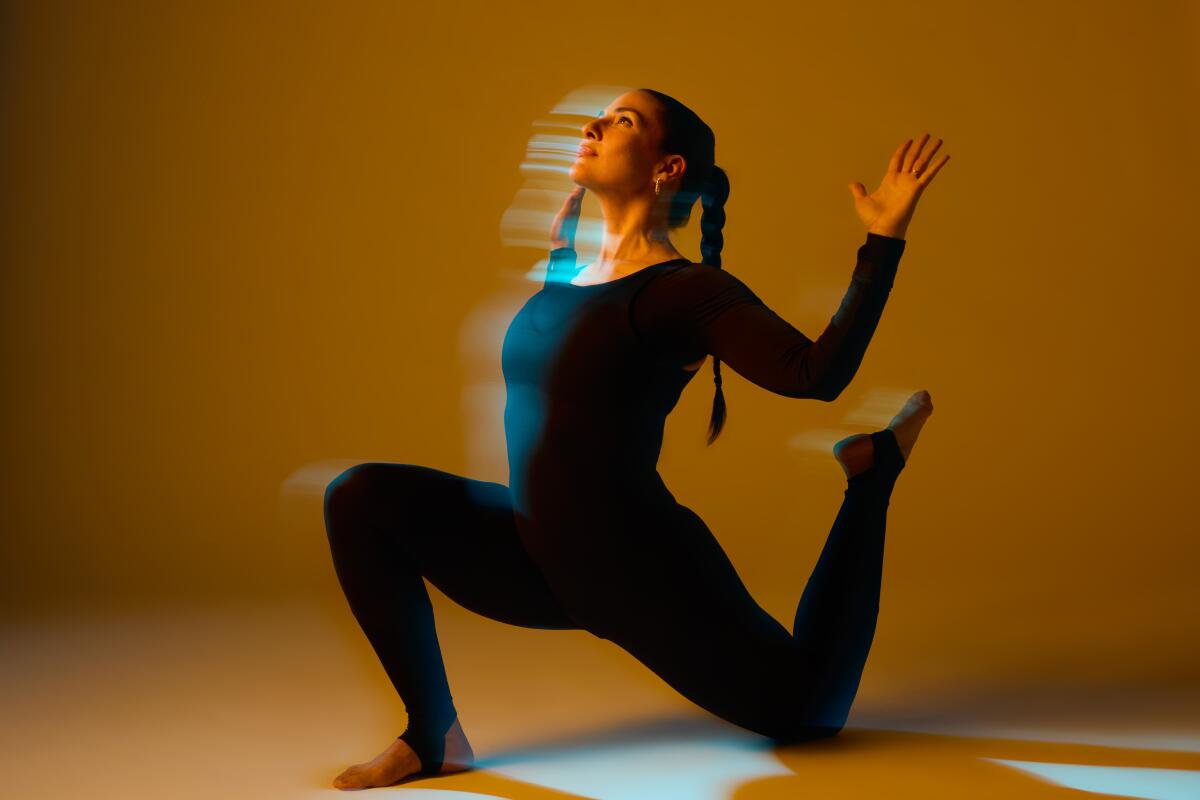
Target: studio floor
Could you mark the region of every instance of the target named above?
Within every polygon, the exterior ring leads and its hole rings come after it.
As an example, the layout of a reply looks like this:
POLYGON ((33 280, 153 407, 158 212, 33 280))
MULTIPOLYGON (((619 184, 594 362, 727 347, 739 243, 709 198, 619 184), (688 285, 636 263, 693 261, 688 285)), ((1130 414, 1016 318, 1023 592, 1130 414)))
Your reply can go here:
MULTIPOLYGON (((677 695, 625 653, 583 632, 519 630, 476 617, 436 597, 435 610, 460 719, 479 759, 475 771, 366 790, 375 794, 422 798, 603 798, 607 800, 766 800, 770 798, 1200 798, 1200 696, 1177 689, 1107 691, 1065 702, 1033 690, 983 698, 915 696, 898 686, 861 692, 845 732, 834 740, 782 748, 722 722, 677 695)), ((347 765, 371 759, 404 728, 404 709, 346 609, 316 601, 298 604, 158 608, 133 612, 83 613, 5 623, 0 640, 3 702, 0 793, 10 798, 333 798, 332 778, 347 765)))

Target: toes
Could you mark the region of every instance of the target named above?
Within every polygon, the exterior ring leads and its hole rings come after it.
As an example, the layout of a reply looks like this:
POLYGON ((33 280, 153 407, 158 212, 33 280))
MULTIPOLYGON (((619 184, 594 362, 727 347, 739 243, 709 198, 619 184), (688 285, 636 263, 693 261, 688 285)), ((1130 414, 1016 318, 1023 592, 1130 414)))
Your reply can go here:
POLYGON ((362 788, 370 782, 367 779, 368 775, 365 771, 357 767, 350 767, 345 770, 335 778, 333 784, 335 788, 343 789, 350 788, 362 788))

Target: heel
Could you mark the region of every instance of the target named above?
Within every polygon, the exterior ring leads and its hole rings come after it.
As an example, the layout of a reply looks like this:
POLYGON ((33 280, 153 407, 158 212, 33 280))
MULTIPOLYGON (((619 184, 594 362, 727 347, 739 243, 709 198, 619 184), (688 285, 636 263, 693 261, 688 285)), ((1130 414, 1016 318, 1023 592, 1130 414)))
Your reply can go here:
POLYGON ((457 719, 457 712, 440 733, 430 732, 429 726, 418 726, 414 728, 411 718, 407 728, 398 738, 406 742, 419 758, 421 762, 421 769, 414 774, 420 776, 429 776, 438 774, 444 762, 445 752, 445 738, 449 730, 457 719))
POLYGON ((890 487, 906 464, 893 431, 889 428, 869 433, 874 451, 872 465, 848 479, 848 487, 863 487, 875 484, 882 480, 890 487))

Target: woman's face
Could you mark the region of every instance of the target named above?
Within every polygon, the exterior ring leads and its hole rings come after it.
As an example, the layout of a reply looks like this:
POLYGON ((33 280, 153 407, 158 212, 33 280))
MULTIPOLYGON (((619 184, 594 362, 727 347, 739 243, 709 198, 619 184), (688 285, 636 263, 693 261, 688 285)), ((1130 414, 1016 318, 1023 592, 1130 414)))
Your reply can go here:
POLYGON ((583 138, 569 174, 573 182, 595 193, 628 196, 654 191, 655 168, 660 165, 659 147, 661 132, 658 121, 658 101, 652 96, 636 90, 617 97, 600 115, 582 127, 583 138))

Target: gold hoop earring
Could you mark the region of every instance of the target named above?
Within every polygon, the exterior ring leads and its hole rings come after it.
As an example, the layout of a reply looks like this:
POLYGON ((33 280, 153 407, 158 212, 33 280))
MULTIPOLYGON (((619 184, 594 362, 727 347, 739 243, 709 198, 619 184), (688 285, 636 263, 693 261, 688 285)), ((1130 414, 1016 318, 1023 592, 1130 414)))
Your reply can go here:
POLYGON ((656 196, 660 195, 660 187, 661 177, 656 178, 655 185, 655 190, 656 196))

